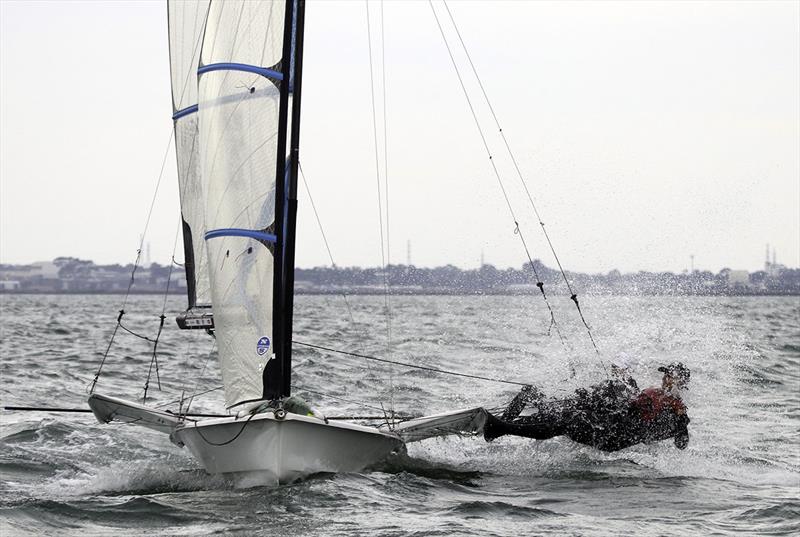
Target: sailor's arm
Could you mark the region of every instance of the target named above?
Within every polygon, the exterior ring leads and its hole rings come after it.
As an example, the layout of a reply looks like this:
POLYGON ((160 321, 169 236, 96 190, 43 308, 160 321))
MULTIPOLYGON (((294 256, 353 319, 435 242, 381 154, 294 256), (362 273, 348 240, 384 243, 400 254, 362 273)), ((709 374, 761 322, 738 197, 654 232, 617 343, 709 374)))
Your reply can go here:
POLYGON ((688 447, 689 440, 688 425, 691 421, 686 413, 686 407, 682 405, 682 412, 677 412, 676 423, 676 433, 674 437, 674 443, 677 448, 682 450, 688 447))

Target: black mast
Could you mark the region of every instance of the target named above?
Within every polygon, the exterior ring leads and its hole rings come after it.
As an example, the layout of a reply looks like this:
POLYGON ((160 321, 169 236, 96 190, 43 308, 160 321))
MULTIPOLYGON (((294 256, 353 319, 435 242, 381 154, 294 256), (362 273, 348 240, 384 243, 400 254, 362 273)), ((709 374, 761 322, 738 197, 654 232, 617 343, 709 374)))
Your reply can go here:
POLYGON ((299 92, 300 66, 302 62, 302 46, 304 1, 287 0, 284 23, 284 35, 281 70, 283 78, 280 84, 280 95, 276 173, 275 233, 277 238, 274 251, 273 296, 273 347, 275 358, 267 362, 263 374, 264 399, 276 399, 290 395, 291 359, 291 319, 293 303, 295 226, 296 220, 297 161, 300 99, 299 92), (292 89, 292 117, 291 152, 287 163, 288 114, 290 89, 292 89))
POLYGON ((282 336, 283 352, 283 393, 290 396, 293 307, 297 202, 297 184, 298 174, 302 73, 305 0, 292 0, 295 7, 295 38, 292 62, 292 109, 287 200, 287 228, 283 262, 284 267, 283 308, 281 315, 284 324, 282 336))

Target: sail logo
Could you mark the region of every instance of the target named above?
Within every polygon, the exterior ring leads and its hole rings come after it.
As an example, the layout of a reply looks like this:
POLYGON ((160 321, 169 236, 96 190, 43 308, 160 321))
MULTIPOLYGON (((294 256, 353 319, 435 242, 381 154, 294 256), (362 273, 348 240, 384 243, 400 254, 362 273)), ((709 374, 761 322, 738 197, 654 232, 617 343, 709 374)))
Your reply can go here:
POLYGON ((259 356, 266 354, 270 347, 270 339, 265 336, 259 339, 256 346, 256 351, 259 356))

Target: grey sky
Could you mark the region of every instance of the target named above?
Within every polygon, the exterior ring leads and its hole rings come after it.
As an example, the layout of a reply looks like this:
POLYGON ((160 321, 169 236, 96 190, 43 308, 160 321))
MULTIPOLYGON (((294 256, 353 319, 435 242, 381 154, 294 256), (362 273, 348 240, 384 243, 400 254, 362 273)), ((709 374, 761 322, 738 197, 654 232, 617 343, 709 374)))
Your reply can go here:
MULTIPOLYGON (((566 268, 584 271, 684 270, 695 253, 697 267, 716 271, 725 266, 754 270, 761 267, 765 242, 777 247, 779 261, 797 267, 800 258, 800 2, 552 3, 453 1, 449 4, 566 268)), ((103 263, 132 262, 171 130, 165 5, 161 2, 30 3, 2 1, 0 11, 0 262, 20 264, 69 254, 103 263)), ((501 266, 521 266, 524 255, 427 2, 385 3, 391 242, 392 261, 406 262, 406 241, 411 239, 414 264, 477 266, 482 249, 488 262, 501 266)), ((364 2, 308 2, 301 158, 338 265, 379 265, 380 261, 364 2)), ((553 264, 471 76, 468 85, 534 256, 553 264)), ((174 156, 171 148, 148 237, 155 261, 168 261, 179 217, 174 156)), ((297 261, 302 267, 329 263, 302 186, 297 261)), ((375 1, 370 8, 375 23, 381 6, 375 1)), ((464 76, 470 73, 462 55, 458 55, 464 76)))

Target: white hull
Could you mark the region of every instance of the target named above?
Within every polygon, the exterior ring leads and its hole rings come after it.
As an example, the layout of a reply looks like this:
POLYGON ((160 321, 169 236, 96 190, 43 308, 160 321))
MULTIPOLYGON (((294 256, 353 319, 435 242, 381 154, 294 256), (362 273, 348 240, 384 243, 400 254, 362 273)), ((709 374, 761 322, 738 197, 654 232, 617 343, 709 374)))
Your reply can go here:
POLYGON ((114 397, 94 394, 89 397, 89 405, 101 423, 116 421, 143 426, 169 434, 174 443, 187 447, 208 472, 213 474, 260 473, 260 480, 275 483, 288 483, 316 473, 358 472, 384 459, 392 453, 404 449, 404 443, 453 434, 474 434, 482 432, 486 419, 486 411, 479 407, 419 418, 399 424, 394 433, 346 422, 325 421, 314 417, 280 412, 278 417, 271 411, 253 415, 221 417, 196 421, 179 419, 177 415, 114 397))
POLYGON ((224 418, 187 422, 172 433, 173 440, 186 446, 209 473, 259 472, 270 482, 288 483, 316 473, 357 472, 386 458, 389 454, 403 448, 404 443, 397 435, 350 423, 326 423, 320 419, 288 413, 281 420, 269 412, 246 418, 224 418))

